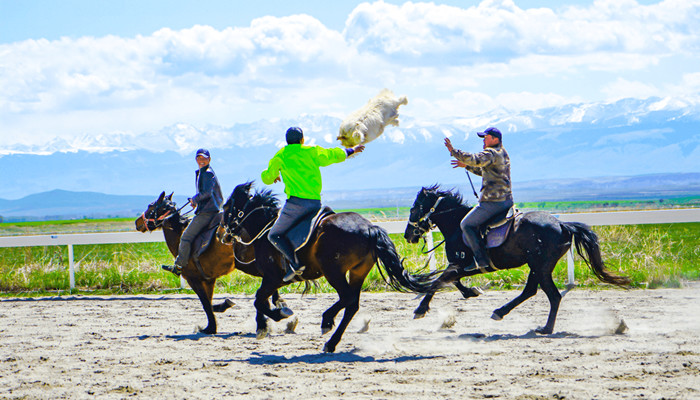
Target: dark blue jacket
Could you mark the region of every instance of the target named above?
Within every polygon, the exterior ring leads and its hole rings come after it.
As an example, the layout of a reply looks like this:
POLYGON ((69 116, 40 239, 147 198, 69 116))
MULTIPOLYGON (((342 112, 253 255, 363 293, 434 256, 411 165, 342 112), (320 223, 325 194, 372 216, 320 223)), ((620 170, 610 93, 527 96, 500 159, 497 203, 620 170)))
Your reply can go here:
POLYGON ((219 212, 223 204, 223 195, 217 178, 211 166, 207 166, 200 169, 195 172, 196 180, 197 193, 192 199, 196 204, 195 214, 198 214, 202 212, 219 212))

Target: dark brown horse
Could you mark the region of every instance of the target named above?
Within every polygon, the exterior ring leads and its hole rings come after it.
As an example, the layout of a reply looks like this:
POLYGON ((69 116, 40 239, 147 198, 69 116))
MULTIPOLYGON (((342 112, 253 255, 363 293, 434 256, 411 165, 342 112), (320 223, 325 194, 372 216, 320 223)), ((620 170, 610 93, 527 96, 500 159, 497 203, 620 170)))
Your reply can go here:
POLYGON ((556 287, 552 278, 552 272, 560 258, 569 250, 574 238, 578 253, 586 262, 594 273, 601 281, 620 286, 630 285, 629 278, 616 275, 607 270, 600 254, 597 235, 585 224, 574 222, 561 222, 549 213, 537 211, 525 213, 517 219, 513 231, 504 243, 487 251, 495 267, 489 267, 485 271, 474 268, 473 253, 463 242, 460 221, 472 209, 463 203, 462 197, 458 193, 442 190, 436 185, 420 190, 410 211, 409 221, 404 236, 409 243, 416 243, 433 226, 437 226, 445 238, 445 251, 449 265, 435 282, 415 312, 415 317, 422 317, 429 309, 429 303, 434 293, 447 285, 464 277, 504 269, 516 268, 526 264, 530 267, 530 272, 523 292, 513 300, 493 312, 492 319, 500 320, 519 304, 536 294, 538 286, 545 292, 550 303, 550 310, 546 325, 536 330, 539 334, 552 334, 562 295, 556 287))
MULTIPOLYGON (((224 312, 234 304, 229 298, 217 305, 212 304, 214 288, 217 278, 227 275, 236 269, 253 276, 262 276, 256 265, 252 249, 247 249, 239 245, 225 245, 215 238, 199 259, 201 270, 192 259, 182 271, 182 275, 199 298, 207 316, 208 326, 200 331, 207 334, 214 334, 218 331, 214 312, 224 312)), ((162 228, 167 246, 173 256, 177 256, 180 238, 189 221, 185 216, 181 215, 172 199, 172 194, 167 197, 163 191, 156 201, 148 205, 147 209, 135 220, 136 230, 143 232, 149 232, 162 228)), ((280 298, 276 290, 273 294, 273 302, 288 316, 293 314, 280 298)), ((220 228, 216 235, 221 234, 224 229, 220 228)), ((243 232, 243 236, 247 238, 247 232, 243 232)))
MULTIPOLYGON (((393 288, 404 291, 422 292, 428 289, 427 283, 433 276, 429 274, 412 276, 405 271, 395 247, 385 230, 373 224, 359 214, 349 212, 330 215, 323 219, 306 244, 297 253, 302 264, 306 267, 302 275, 296 279, 313 280, 324 276, 339 295, 339 300, 323 313, 321 326, 323 335, 334 327, 334 320, 340 310, 345 309, 342 320, 333 334, 324 346, 324 352, 334 352, 347 326, 359 308, 360 293, 365 278, 376 263, 380 263, 380 273, 393 288)), ((267 238, 267 231, 277 217, 279 210, 278 201, 268 189, 251 193, 252 181, 237 186, 224 206, 224 224, 226 231, 223 241, 234 241, 254 249, 258 266, 263 272, 263 278, 254 303, 257 313, 256 317, 258 338, 264 338, 268 332, 266 316, 276 321, 281 320, 279 312, 270 309, 268 299, 273 292, 292 282, 284 282, 285 261, 267 238), (245 241, 239 236, 244 229, 256 237, 252 240, 245 241)))

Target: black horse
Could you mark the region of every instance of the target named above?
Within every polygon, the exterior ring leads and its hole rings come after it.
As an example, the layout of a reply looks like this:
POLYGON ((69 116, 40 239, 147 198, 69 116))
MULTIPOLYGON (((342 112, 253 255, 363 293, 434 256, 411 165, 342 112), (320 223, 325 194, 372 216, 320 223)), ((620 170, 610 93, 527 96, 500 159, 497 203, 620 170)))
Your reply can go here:
POLYGON ((465 277, 498 270, 516 268, 528 263, 530 270, 525 287, 522 293, 504 306, 494 311, 492 319, 500 320, 522 302, 536 294, 539 285, 547 296, 550 303, 550 310, 546 325, 536 330, 537 333, 549 334, 553 331, 561 296, 552 279, 552 272, 558 261, 569 249, 574 238, 578 254, 584 259, 594 273, 601 281, 620 286, 630 285, 629 278, 617 275, 607 270, 600 254, 597 235, 586 225, 578 222, 562 222, 546 212, 537 211, 525 213, 518 217, 510 235, 502 245, 488 250, 488 254, 495 267, 490 267, 483 271, 474 267, 473 255, 469 247, 464 244, 459 223, 471 208, 464 204, 461 195, 456 192, 441 190, 438 185, 420 189, 410 211, 409 221, 404 236, 409 243, 416 243, 433 226, 437 226, 445 238, 445 251, 449 265, 436 280, 419 306, 414 312, 416 317, 422 317, 429 309, 429 303, 434 293, 450 283, 465 277))
MULTIPOLYGON (((334 352, 347 326, 359 308, 360 293, 364 280, 374 265, 379 261, 384 270, 380 269, 381 276, 394 288, 402 291, 425 292, 435 275, 425 274, 412 276, 405 271, 395 247, 385 230, 375 225, 356 213, 346 212, 330 215, 322 220, 305 245, 297 253, 302 264, 306 267, 302 275, 296 279, 314 280, 324 276, 339 295, 339 300, 323 313, 321 326, 323 335, 334 327, 334 319, 341 309, 345 309, 343 317, 336 330, 324 346, 324 352, 334 352)), ((258 268, 262 271, 262 283, 256 294, 255 304, 258 339, 265 337, 268 332, 266 316, 276 321, 286 317, 277 310, 270 310, 268 298, 279 288, 291 283, 283 281, 286 260, 267 239, 267 232, 276 219, 280 209, 277 200, 270 190, 259 190, 251 193, 252 181, 236 187, 224 206, 224 224, 226 232, 222 238, 224 242, 236 242, 254 248, 258 268), (255 237, 246 242, 238 236, 243 229, 255 237)))

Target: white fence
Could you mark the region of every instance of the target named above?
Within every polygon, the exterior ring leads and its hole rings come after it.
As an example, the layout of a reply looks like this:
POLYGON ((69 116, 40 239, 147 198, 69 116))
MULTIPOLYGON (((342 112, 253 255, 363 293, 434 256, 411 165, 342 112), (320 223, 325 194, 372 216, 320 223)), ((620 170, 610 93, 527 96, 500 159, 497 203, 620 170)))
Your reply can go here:
MULTIPOLYGON (((70 286, 71 290, 75 287, 73 245, 81 245, 131 243, 164 242, 164 235, 161 230, 152 233, 129 232, 43 235, 11 236, 0 236, 0 247, 18 247, 63 245, 68 246, 70 286)), ((562 214, 556 215, 561 221, 573 221, 582 222, 592 226, 599 225, 623 225, 669 223, 700 222, 700 208, 698 209, 676 209, 662 210, 583 213, 562 214)), ((407 221, 389 221, 375 223, 391 233, 403 233, 407 225, 407 221)), ((573 256, 573 251, 570 251, 568 257, 568 275, 569 283, 574 283, 573 256)), ((427 248, 432 248, 433 244, 432 235, 427 235, 427 248)), ((431 254, 431 268, 435 269, 434 260, 431 254)))

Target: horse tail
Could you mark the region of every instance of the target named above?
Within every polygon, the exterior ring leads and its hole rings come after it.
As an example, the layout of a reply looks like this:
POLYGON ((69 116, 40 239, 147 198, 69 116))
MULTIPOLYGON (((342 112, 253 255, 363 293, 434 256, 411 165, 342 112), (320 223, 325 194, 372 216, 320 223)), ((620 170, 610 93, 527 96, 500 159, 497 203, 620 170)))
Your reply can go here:
POLYGON ((608 270, 603 262, 599 246, 598 236, 591 229, 588 225, 577 222, 564 222, 563 225, 566 230, 571 233, 574 238, 577 252, 584 260, 598 279, 604 282, 620 286, 628 286, 631 282, 629 277, 616 275, 608 270))
POLYGON ((430 290, 433 276, 437 273, 418 274, 412 275, 404 269, 403 263, 393 242, 386 231, 382 228, 373 224, 369 230, 370 237, 375 261, 379 266, 380 275, 393 289, 403 292, 425 293, 430 290))

